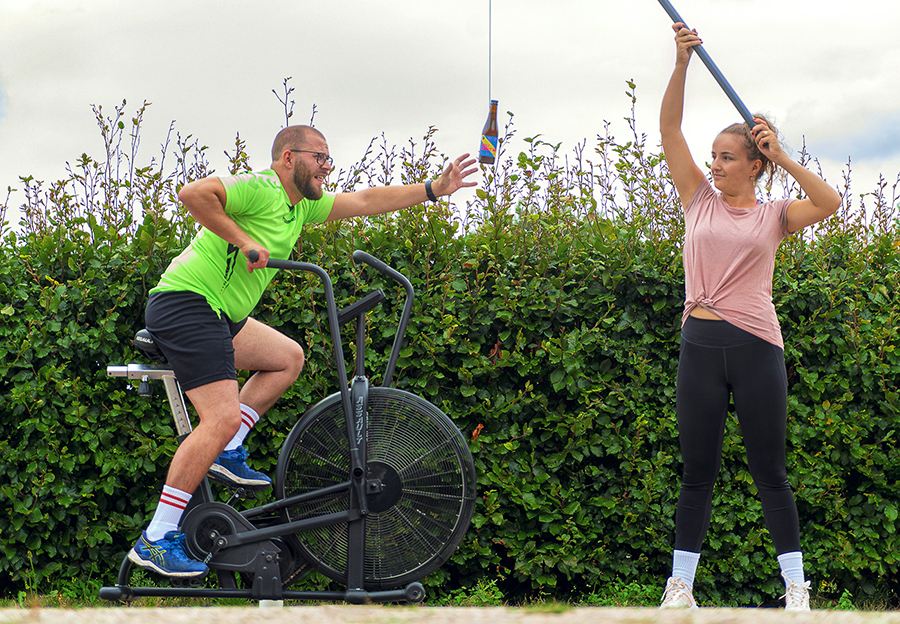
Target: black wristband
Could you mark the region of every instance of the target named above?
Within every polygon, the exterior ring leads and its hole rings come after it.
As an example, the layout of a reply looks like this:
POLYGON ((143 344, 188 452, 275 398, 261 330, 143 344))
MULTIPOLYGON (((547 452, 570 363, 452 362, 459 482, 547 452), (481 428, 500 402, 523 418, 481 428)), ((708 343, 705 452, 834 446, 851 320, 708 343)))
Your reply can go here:
POLYGON ((429 200, 433 202, 437 202, 437 198, 434 194, 432 187, 432 182, 433 181, 429 180, 425 182, 425 188, 426 194, 429 200))

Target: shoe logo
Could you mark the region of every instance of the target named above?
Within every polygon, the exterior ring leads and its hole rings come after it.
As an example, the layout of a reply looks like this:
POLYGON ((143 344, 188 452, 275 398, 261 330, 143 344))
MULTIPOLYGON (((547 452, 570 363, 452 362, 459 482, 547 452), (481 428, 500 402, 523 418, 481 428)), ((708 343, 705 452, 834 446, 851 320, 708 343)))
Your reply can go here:
POLYGON ((164 564, 164 556, 167 551, 163 548, 145 541, 144 542, 145 547, 149 559, 162 567, 164 564))

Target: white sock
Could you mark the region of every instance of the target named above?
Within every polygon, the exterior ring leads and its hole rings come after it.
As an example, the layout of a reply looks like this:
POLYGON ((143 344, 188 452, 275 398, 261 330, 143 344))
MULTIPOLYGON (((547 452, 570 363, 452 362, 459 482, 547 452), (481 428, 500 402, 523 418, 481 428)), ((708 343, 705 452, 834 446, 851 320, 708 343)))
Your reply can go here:
POLYGON ((249 432, 258 421, 260 417, 254 409, 242 403, 240 406, 241 410, 241 425, 239 430, 231 441, 226 446, 224 450, 227 451, 233 450, 242 445, 245 438, 249 432))
POLYGON ((792 581, 801 586, 805 581, 803 567, 802 552, 797 551, 782 554, 777 557, 779 563, 783 574, 786 578, 786 586, 792 581))
POLYGON ((690 586, 693 587, 697 567, 699 562, 700 554, 688 551, 674 550, 673 559, 672 576, 681 579, 690 586))
POLYGON ((156 541, 164 537, 168 531, 177 531, 183 512, 193 495, 169 486, 164 485, 157 508, 151 521, 146 530, 148 540, 156 541))

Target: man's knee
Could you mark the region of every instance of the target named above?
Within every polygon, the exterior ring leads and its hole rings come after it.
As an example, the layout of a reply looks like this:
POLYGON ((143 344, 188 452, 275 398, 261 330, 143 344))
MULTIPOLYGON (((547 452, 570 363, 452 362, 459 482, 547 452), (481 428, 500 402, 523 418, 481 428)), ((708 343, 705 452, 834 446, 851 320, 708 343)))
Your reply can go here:
POLYGON ((242 416, 239 409, 237 412, 228 414, 223 420, 222 426, 223 434, 230 438, 235 436, 240 429, 242 422, 242 416))
POLYGON ((215 431, 217 435, 234 437, 241 425, 241 417, 237 380, 223 380, 185 391, 196 411, 201 423, 215 431))
POLYGON ((294 342, 291 351, 288 355, 289 363, 289 370, 293 373, 294 379, 298 378, 302 371, 305 364, 305 356, 303 348, 298 343, 294 342))
POLYGON ((215 432, 216 438, 220 437, 229 440, 239 431, 241 424, 241 414, 240 409, 234 410, 208 410, 201 412, 198 408, 198 414, 202 422, 207 423, 215 432))

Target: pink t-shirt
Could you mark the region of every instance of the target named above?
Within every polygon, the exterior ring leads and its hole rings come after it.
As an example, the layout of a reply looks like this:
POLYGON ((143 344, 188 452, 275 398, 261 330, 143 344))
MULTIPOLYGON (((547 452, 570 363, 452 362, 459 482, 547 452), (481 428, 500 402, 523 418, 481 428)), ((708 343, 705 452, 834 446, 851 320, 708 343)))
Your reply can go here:
POLYGON ((685 240, 683 253, 686 297, 682 325, 697 306, 707 309, 726 321, 783 349, 783 341, 772 298, 772 284, 776 251, 782 240, 791 234, 787 231, 787 209, 794 199, 785 199, 760 203, 749 209, 735 208, 728 205, 708 181, 703 181, 685 209, 685 240))

